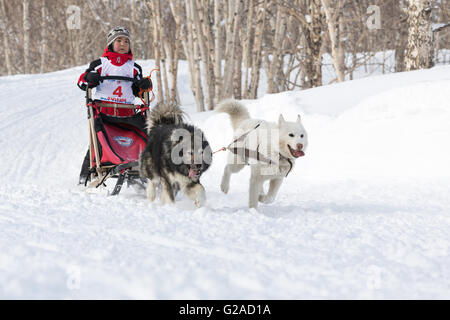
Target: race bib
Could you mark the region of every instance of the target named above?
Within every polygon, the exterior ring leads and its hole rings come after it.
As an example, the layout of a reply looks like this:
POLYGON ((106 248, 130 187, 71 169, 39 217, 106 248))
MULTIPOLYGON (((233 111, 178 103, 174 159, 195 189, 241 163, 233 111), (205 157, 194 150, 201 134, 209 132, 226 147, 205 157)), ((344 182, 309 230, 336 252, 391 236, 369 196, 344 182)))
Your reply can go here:
MULTIPOLYGON (((104 80, 96 87, 96 91, 94 95, 94 99, 113 103, 134 104, 135 97, 133 94, 131 81, 117 80, 104 80)), ((106 58, 102 57, 101 72, 101 76, 117 76, 133 78, 134 72, 133 68, 134 66, 134 62, 130 60, 121 66, 115 66, 106 58)))

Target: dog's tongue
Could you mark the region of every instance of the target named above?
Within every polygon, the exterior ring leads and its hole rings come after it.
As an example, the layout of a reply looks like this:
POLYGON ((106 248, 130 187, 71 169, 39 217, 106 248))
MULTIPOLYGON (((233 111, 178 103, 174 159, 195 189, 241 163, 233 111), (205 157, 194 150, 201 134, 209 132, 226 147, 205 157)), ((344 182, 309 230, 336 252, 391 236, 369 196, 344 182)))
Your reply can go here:
POLYGON ((194 169, 190 169, 189 172, 189 177, 192 178, 197 175, 198 171, 194 169))
POLYGON ((293 153, 295 157, 300 157, 305 155, 303 151, 299 150, 294 150, 293 153))

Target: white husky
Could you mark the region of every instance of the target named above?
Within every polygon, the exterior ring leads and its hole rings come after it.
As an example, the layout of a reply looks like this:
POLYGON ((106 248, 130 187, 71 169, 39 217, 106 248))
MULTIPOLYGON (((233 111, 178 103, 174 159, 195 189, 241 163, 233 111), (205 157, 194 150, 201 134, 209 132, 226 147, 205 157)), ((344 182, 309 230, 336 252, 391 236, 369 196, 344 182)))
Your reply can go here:
POLYGON ((230 152, 228 156, 228 163, 224 170, 221 185, 221 190, 228 194, 231 175, 243 169, 246 164, 251 165, 251 172, 249 196, 249 208, 257 208, 258 202, 269 203, 273 202, 284 178, 290 173, 293 168, 296 158, 303 156, 307 145, 307 134, 301 122, 300 114, 295 122, 286 122, 281 114, 277 123, 268 122, 263 120, 251 119, 246 107, 238 102, 232 99, 221 102, 215 111, 229 114, 234 132, 234 142, 227 148, 230 152), (267 194, 264 193, 263 183, 270 179, 270 186, 267 194))

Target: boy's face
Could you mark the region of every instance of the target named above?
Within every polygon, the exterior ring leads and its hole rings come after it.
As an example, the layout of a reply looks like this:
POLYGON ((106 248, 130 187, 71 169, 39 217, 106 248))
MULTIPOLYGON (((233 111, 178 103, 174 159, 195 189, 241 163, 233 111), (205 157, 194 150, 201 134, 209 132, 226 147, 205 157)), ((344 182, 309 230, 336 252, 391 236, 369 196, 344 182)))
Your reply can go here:
POLYGON ((113 46, 114 52, 122 54, 127 54, 130 48, 130 43, 128 38, 124 37, 119 37, 114 41, 113 46))

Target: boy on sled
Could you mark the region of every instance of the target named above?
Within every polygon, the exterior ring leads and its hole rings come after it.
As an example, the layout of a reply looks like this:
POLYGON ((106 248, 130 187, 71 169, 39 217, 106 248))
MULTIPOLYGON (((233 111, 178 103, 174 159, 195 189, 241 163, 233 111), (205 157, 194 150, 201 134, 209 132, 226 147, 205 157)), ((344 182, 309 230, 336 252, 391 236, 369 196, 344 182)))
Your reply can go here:
MULTIPOLYGON (((121 105, 130 105, 134 104, 135 97, 139 97, 139 92, 143 90, 147 91, 152 88, 152 81, 148 78, 143 78, 142 69, 138 64, 133 61, 133 56, 130 43, 130 33, 125 27, 116 27, 109 32, 107 39, 107 45, 102 56, 98 59, 90 63, 89 67, 84 73, 80 75, 78 82, 78 87, 84 91, 90 88, 96 88, 93 98, 97 106, 99 112, 110 116, 119 117, 129 117, 136 114, 136 110, 128 108, 121 108, 121 105), (134 81, 123 81, 131 78, 134 81), (105 77, 113 78, 105 80, 105 77)), ((81 170, 79 180, 79 184, 84 184, 89 178, 90 154, 89 149, 84 159, 81 170)))

